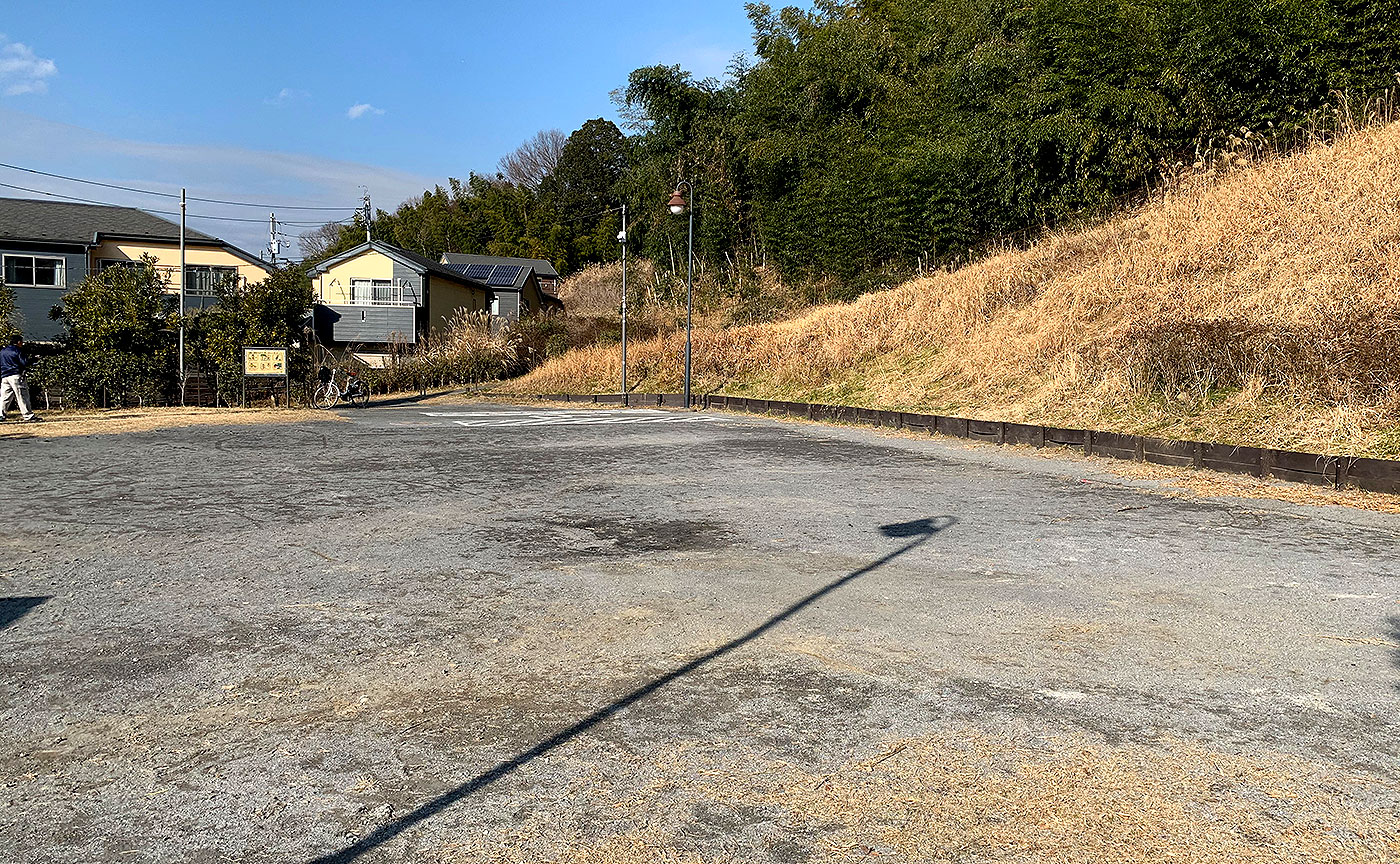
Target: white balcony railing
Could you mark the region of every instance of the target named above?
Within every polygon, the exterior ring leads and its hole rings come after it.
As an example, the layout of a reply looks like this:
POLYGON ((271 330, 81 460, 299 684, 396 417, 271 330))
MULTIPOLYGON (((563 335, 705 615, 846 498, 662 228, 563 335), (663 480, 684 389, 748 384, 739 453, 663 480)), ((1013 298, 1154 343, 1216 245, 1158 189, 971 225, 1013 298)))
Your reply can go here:
POLYGON ((342 302, 329 302, 328 305, 366 306, 381 307, 412 307, 416 305, 413 299, 404 299, 401 293, 394 297, 375 297, 371 298, 357 297, 351 297, 342 302))
POLYGON ((416 305, 416 300, 411 292, 405 297, 405 286, 378 281, 371 283, 356 280, 352 284, 344 305, 356 306, 409 307, 416 305))

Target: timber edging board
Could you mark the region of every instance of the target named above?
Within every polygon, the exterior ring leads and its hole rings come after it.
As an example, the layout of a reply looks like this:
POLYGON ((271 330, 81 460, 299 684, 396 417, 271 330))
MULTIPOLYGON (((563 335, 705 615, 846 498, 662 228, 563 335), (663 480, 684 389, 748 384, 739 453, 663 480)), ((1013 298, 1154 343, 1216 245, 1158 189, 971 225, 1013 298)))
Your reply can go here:
MULTIPOLYGON (((832 405, 714 395, 696 395, 692 397, 693 407, 899 429, 1000 444, 1070 448, 1098 457, 1178 467, 1195 467, 1214 471, 1337 488, 1354 488, 1373 492, 1400 494, 1400 460, 1328 455, 1055 427, 832 405)), ((631 407, 685 407, 683 394, 631 394, 626 401, 631 407)), ((621 393, 593 395, 551 394, 533 397, 541 401, 623 405, 621 393)))

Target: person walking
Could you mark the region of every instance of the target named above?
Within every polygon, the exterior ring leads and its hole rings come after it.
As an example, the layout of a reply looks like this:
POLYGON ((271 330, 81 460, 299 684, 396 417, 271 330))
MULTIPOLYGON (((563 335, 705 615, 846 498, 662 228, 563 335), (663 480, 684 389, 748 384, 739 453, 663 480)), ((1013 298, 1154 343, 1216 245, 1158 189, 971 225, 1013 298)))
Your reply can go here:
POLYGON ((15 335, 9 340, 9 344, 0 350, 0 420, 4 420, 12 396, 24 422, 34 422, 41 419, 30 408, 26 400, 23 376, 28 363, 22 351, 23 341, 21 336, 15 335))

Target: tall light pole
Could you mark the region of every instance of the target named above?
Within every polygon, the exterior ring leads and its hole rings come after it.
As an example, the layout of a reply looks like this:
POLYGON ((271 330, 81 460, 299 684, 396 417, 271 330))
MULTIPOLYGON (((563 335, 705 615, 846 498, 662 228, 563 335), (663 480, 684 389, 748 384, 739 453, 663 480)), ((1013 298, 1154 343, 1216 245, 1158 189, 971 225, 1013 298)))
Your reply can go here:
POLYGON ((179 252, 180 262, 178 306, 179 323, 178 340, 178 371, 180 382, 181 406, 185 403, 186 382, 185 365, 185 341, 186 285, 187 270, 186 263, 186 190, 182 186, 180 201, 180 237, 179 252))
POLYGON ((628 299, 627 290, 627 205, 622 204, 622 228, 617 236, 622 252, 622 260, 621 319, 621 384, 622 402, 624 406, 629 404, 627 377, 627 303, 628 299))
POLYGON ((681 180, 667 205, 673 215, 689 214, 687 266, 687 301, 686 334, 684 357, 684 384, 683 393, 684 405, 688 411, 691 406, 692 355, 693 271, 693 249, 695 206, 695 186, 693 180, 681 180), (681 191, 682 186, 687 191, 684 197, 681 191))

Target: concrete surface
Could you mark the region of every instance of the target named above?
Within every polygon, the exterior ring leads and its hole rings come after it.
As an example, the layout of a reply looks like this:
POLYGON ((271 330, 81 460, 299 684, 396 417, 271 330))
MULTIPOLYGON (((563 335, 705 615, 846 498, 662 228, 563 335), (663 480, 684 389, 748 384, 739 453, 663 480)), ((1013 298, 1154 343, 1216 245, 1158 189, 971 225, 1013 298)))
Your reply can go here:
MULTIPOLYGON (((1026 740, 1067 730, 1110 743, 1183 740, 1231 754, 1269 750, 1392 780, 1397 779, 1397 518, 1255 501, 1174 499, 1085 465, 849 430, 734 416, 647 415, 482 405, 422 408, 410 404, 346 413, 347 422, 192 428, 124 435, 0 441, 0 773, 0 861, 449 861, 529 820, 574 840, 617 830, 599 791, 656 786, 661 755, 735 744, 818 771, 895 737, 967 723, 1026 740)), ((656 812, 700 858, 723 852, 754 861, 803 860, 814 839, 761 812, 724 817, 657 791, 656 812)))

